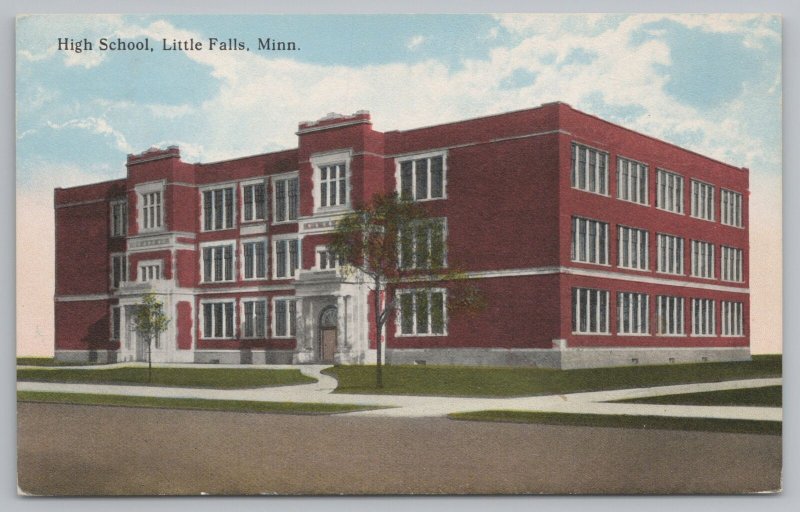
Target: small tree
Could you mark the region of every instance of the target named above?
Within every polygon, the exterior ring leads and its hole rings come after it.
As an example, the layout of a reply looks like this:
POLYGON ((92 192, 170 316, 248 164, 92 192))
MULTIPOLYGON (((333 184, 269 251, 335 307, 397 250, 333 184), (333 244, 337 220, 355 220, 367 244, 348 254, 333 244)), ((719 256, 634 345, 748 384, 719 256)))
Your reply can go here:
POLYGON ((453 268, 452 262, 447 262, 446 246, 443 237, 443 227, 440 219, 431 218, 426 209, 418 203, 399 199, 397 194, 379 195, 366 205, 355 205, 354 210, 338 222, 328 248, 342 263, 343 272, 367 280, 373 292, 373 305, 377 355, 376 384, 379 388, 383 386, 382 367, 383 363, 382 330, 390 316, 397 308, 396 290, 398 285, 405 282, 413 282, 416 287, 430 287, 437 283, 459 281, 458 285, 451 287, 455 294, 447 304, 448 312, 457 309, 478 309, 484 306, 483 297, 477 287, 465 281, 467 275, 453 268))
POLYGON ((157 298, 153 292, 149 292, 143 298, 142 304, 137 307, 134 318, 135 326, 138 336, 146 340, 148 352, 148 382, 151 382, 152 372, 152 362, 151 357, 152 345, 152 341, 165 331, 169 322, 168 318, 163 311, 163 304, 157 298))

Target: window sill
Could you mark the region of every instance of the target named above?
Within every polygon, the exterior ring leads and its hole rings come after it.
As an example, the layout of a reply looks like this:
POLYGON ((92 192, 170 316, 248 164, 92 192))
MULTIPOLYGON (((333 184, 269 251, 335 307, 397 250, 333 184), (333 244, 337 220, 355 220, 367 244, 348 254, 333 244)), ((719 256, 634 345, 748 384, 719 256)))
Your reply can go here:
POLYGON ((584 336, 588 335, 593 336, 610 336, 613 334, 609 332, 572 332, 572 335, 579 336, 584 336))
POLYGON ((447 333, 435 334, 431 333, 413 334, 406 334, 396 333, 394 338, 405 338, 428 337, 445 337, 449 335, 447 333))
POLYGON ((708 219, 700 217, 695 216, 690 214, 690 218, 694 219, 708 222, 712 223, 716 223, 716 219, 708 219))
POLYGON ((597 192, 592 191, 573 186, 571 186, 571 189, 574 190, 599 196, 602 197, 611 198, 610 194, 597 192))
POLYGON ((297 224, 299 223, 299 219, 293 219, 295 220, 277 221, 272 221, 271 225, 276 225, 293 224, 297 224))
POLYGON ((670 210, 660 207, 657 206, 656 209, 660 211, 677 215, 683 216, 687 215, 683 211, 679 212, 671 210, 670 210))
POLYGON ((658 337, 667 338, 684 338, 689 336, 686 334, 657 334, 654 336, 658 337))
POLYGON ((638 201, 634 201, 629 199, 625 199, 620 197, 615 198, 620 201, 622 201, 626 203, 638 205, 644 207, 648 207, 649 209, 650 205, 648 201, 648 203, 643 203, 638 201))
POLYGON ((650 269, 648 268, 644 269, 628 267, 617 265, 617 268, 623 270, 638 272, 643 273, 649 273, 650 269))

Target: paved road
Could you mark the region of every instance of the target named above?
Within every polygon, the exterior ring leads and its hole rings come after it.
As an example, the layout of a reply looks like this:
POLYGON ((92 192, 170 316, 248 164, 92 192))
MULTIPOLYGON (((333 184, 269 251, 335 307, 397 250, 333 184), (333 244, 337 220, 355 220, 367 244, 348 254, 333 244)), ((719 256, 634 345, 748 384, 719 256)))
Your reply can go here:
POLYGON ((28 493, 49 495, 114 494, 279 494, 488 493, 728 493, 773 490, 780 486, 781 438, 777 436, 462 422, 439 418, 381 418, 340 415, 319 417, 20 403, 18 407, 18 452, 19 486, 28 493))
MULTIPOLYGON (((320 372, 328 366, 312 365, 275 365, 270 368, 296 368, 318 380, 313 384, 242 390, 221 390, 135 386, 22 382, 17 384, 17 390, 110 394, 140 396, 270 401, 309 402, 375 405, 391 408, 352 413, 358 416, 391 417, 440 417, 455 412, 465 412, 492 409, 507 409, 530 411, 694 417, 782 421, 782 409, 767 407, 723 407, 606 403, 612 400, 697 392, 781 385, 782 378, 740 380, 723 382, 692 384, 547 396, 512 398, 481 398, 346 394, 332 393, 338 383, 335 379, 320 372)), ((200 365, 163 365, 197 367, 200 365)), ((211 365, 217 369, 222 365, 211 365)))

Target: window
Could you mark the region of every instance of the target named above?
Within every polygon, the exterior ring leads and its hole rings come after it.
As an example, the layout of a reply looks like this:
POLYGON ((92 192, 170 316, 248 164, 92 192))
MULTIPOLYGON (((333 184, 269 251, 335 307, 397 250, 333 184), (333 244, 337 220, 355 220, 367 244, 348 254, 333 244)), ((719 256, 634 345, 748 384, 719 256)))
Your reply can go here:
POLYGON ((258 182, 260 183, 244 184, 242 187, 242 218, 243 222, 262 220, 266 219, 266 191, 264 182, 258 182))
POLYGON ((608 310, 609 302, 609 292, 604 290, 577 288, 572 288, 572 332, 575 334, 605 334, 609 333, 609 314, 608 310))
POLYGON ((144 261, 139 263, 138 270, 139 282, 147 282, 155 280, 160 280, 162 277, 161 261, 144 261))
POLYGON ((691 253, 691 274, 694 277, 709 278, 715 278, 714 251, 714 245, 711 243, 693 240, 692 239, 691 244, 692 255, 691 253))
POLYGON ((648 334, 649 301, 647 294, 622 292, 618 293, 617 307, 618 313, 618 334, 648 334))
POLYGON ((622 226, 619 226, 618 247, 618 267, 640 270, 647 270, 649 266, 648 232, 644 230, 622 226))
POLYGON ((692 299, 692 335, 699 336, 714 336, 716 333, 714 300, 710 299, 692 299))
POLYGON ((111 237, 124 237, 127 233, 127 201, 116 201, 111 203, 111 237))
POLYGON ((203 322, 203 338, 211 339, 214 338, 234 338, 234 301, 220 302, 205 302, 202 304, 203 322))
POLYGON ((111 306, 111 340, 119 340, 121 332, 121 310, 120 306, 111 306))
POLYGON ((711 221, 715 221, 714 206, 714 188, 712 185, 693 180, 691 182, 692 193, 691 196, 691 216, 697 218, 711 221))
POLYGON ((441 289, 428 290, 412 289, 398 291, 399 306, 398 311, 399 335, 423 336, 446 335, 446 291, 441 289))
POLYGON ((295 237, 290 239, 282 239, 274 241, 274 259, 273 266, 275 270, 274 275, 275 278, 283 278, 294 277, 300 264, 300 240, 295 237))
POLYGON ((296 221, 298 216, 299 202, 299 181, 297 177, 274 179, 274 192, 275 196, 274 201, 275 208, 274 217, 274 222, 287 222, 296 221))
POLYGON ((400 267, 408 269, 419 268, 440 268, 446 265, 446 231, 444 219, 431 219, 412 223, 401 230, 399 244, 400 267))
POLYGON ((665 170, 659 169, 657 173, 656 207, 660 209, 680 214, 683 214, 684 210, 683 185, 683 177, 679 175, 665 170))
POLYGON ((283 338, 296 336, 296 299, 274 299, 274 314, 273 337, 283 338))
POLYGON ((436 155, 426 156, 400 161, 399 167, 400 198, 406 200, 424 200, 444 198, 445 190, 445 157, 442 153, 436 155))
POLYGON ((618 157, 617 188, 617 198, 645 205, 649 204, 648 191, 648 166, 642 163, 637 162, 622 157, 618 157))
POLYGON ((233 205, 234 198, 233 187, 229 187, 211 190, 207 190, 202 193, 203 201, 203 229, 207 231, 233 228, 234 204, 233 205))
POLYGON ((202 252, 203 282, 212 282, 233 281, 234 277, 233 274, 234 264, 233 257, 234 247, 232 243, 222 245, 206 246, 202 248, 202 252))
POLYGON ((319 207, 325 207, 344 206, 348 204, 348 198, 346 168, 344 163, 321 166, 319 170, 320 188, 319 207))
POLYGON ((722 315, 722 336, 744 336, 743 325, 743 303, 739 302, 725 301, 721 301, 722 315))
POLYGON ((316 250, 317 260, 317 269, 324 270, 334 269, 341 266, 342 264, 341 258, 337 258, 335 254, 324 246, 318 246, 316 250))
POLYGON ((267 244, 266 240, 256 240, 254 241, 246 241, 242 243, 243 260, 243 279, 262 279, 266 278, 267 268, 267 244))
POLYGON ((119 288, 120 283, 127 281, 127 259, 125 254, 113 254, 111 257, 111 288, 119 288))
POLYGON ((725 281, 736 282, 743 282, 743 267, 742 263, 743 259, 743 250, 730 247, 722 246, 721 249, 721 279, 725 281))
POLYGON ((721 192, 721 220, 722 224, 738 227, 742 227, 742 194, 724 189, 721 192))
POLYGON ((608 195, 608 189, 607 185, 608 179, 608 154, 604 152, 585 146, 573 143, 572 148, 571 186, 574 188, 603 195, 608 195))
POLYGON ((684 273, 684 242, 683 238, 664 234, 657 234, 657 272, 682 275, 684 273))
POLYGON ((151 230, 156 230, 162 228, 162 196, 161 191, 154 191, 141 194, 142 207, 141 208, 142 228, 144 231, 151 230))
POLYGON ((262 299, 256 300, 242 300, 243 316, 242 336, 245 338, 266 338, 266 301, 262 299))
POLYGON ((657 296, 657 304, 656 315, 658 330, 657 334, 662 335, 684 335, 684 298, 667 296, 657 296))
POLYGON ((571 255, 572 261, 602 264, 608 264, 608 224, 603 222, 581 218, 573 217, 572 222, 572 232, 571 255))

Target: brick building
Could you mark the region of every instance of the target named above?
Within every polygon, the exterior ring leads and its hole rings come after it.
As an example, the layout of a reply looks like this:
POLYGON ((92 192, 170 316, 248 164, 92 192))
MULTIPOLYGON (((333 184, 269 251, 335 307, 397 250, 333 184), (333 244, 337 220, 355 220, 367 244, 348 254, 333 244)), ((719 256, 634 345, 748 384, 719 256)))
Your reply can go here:
POLYGON ((748 218, 748 172, 575 110, 562 102, 536 108, 404 131, 375 132, 366 111, 299 124, 297 148, 214 163, 185 163, 176 146, 128 156, 125 178, 55 191, 56 247, 55 354, 59 360, 140 361, 147 354, 131 325, 132 310, 148 290, 157 293, 172 321, 153 348, 153 361, 247 363, 332 362, 351 364, 375 362, 375 348, 368 336, 371 321, 367 285, 342 280, 324 244, 336 222, 354 203, 368 201, 375 193, 395 191, 424 205, 439 222, 419 240, 443 239, 449 260, 456 261, 484 294, 488 307, 472 315, 447 315, 447 287, 404 291, 398 311, 386 327, 386 360, 394 363, 532 365, 560 368, 749 359, 748 218))

